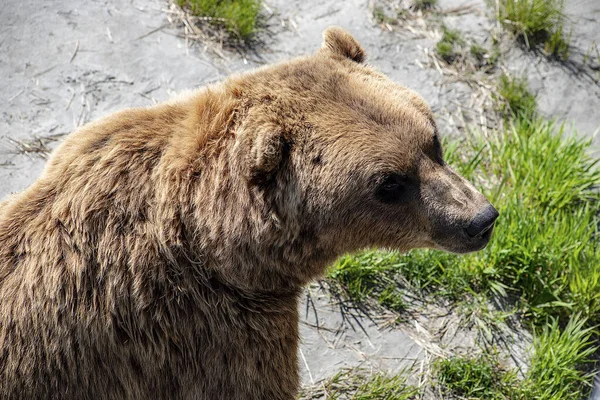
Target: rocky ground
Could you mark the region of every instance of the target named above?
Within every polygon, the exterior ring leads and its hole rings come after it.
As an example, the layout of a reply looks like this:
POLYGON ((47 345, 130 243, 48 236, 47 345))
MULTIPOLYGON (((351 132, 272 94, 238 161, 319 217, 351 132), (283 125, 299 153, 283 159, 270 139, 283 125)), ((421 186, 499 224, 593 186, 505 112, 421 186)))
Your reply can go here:
MULTIPOLYGON (((440 37, 439 22, 458 29, 469 39, 480 42, 489 41, 489 32, 499 27, 487 17, 490 9, 482 0, 441 0, 435 17, 416 15, 409 21, 387 24, 373 19, 373 8, 399 6, 402 1, 370 2, 363 0, 268 0, 264 11, 267 27, 260 35, 262 42, 255 51, 243 53, 221 49, 213 43, 194 42, 184 28, 176 23, 177 15, 166 0, 56 1, 4 0, 0 6, 0 74, 1 78, 0 105, 0 198, 23 189, 33 182, 43 169, 46 155, 64 136, 84 123, 125 107, 147 106, 165 100, 178 91, 195 88, 221 79, 232 73, 315 51, 321 44, 321 32, 330 25, 338 25, 350 30, 368 52, 369 62, 397 81, 419 92, 432 105, 444 133, 459 135, 464 122, 460 115, 475 123, 484 125, 477 89, 459 77, 446 74, 432 62, 431 52, 440 37)), ((396 371, 409 367, 421 373, 414 375, 417 380, 426 379, 428 359, 453 352, 470 352, 486 341, 500 344, 509 362, 525 369, 528 335, 516 329, 504 329, 500 339, 477 328, 477 323, 446 304, 435 304, 416 298, 401 323, 390 323, 392 316, 369 315, 331 297, 316 283, 308 289, 302 307, 302 332, 301 361, 304 384, 309 386, 336 373, 340 368, 360 366, 396 371)), ((593 135, 600 125, 600 96, 598 55, 592 51, 600 41, 600 7, 595 0, 567 0, 567 9, 573 21, 573 49, 570 63, 555 63, 530 53, 504 38, 500 69, 527 76, 542 113, 574 125, 581 135, 593 135)))

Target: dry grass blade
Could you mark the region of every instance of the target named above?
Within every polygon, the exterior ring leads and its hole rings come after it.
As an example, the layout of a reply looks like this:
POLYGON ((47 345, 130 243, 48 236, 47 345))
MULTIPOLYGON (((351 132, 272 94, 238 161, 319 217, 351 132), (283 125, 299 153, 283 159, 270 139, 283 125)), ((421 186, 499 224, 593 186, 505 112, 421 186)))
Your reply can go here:
POLYGON ((51 142, 56 142, 60 137, 66 135, 61 133, 42 137, 36 137, 30 140, 18 140, 10 138, 6 138, 9 143, 14 147, 16 154, 25 154, 31 156, 36 156, 41 158, 45 160, 52 150, 48 146, 51 142))
POLYGON ((76 56, 78 52, 79 48, 79 40, 77 40, 76 43, 75 48, 70 58, 69 63, 72 63, 76 56))
POLYGON ((446 15, 450 15, 459 16, 474 13, 482 13, 480 9, 473 4, 464 4, 466 5, 462 5, 446 9, 445 9, 441 12, 446 15))

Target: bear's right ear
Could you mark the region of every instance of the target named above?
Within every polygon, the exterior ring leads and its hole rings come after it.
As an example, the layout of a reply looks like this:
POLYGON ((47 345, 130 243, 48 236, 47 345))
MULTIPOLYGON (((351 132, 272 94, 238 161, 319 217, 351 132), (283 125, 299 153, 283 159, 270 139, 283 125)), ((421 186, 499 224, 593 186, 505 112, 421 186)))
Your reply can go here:
POLYGON ((354 38, 354 37, 341 28, 333 26, 326 29, 323 33, 323 43, 321 51, 326 52, 335 57, 342 57, 350 59, 358 63, 362 63, 366 58, 364 51, 358 42, 354 38))

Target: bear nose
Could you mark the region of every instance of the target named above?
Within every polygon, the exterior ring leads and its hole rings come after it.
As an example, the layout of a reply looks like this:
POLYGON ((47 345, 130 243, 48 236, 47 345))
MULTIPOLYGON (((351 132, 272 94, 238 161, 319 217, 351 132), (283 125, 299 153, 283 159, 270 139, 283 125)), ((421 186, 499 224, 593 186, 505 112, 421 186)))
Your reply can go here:
POLYGON ((489 230, 493 225, 495 221, 499 215, 498 211, 491 205, 489 205, 477 214, 466 229, 467 233, 472 237, 483 234, 489 230))

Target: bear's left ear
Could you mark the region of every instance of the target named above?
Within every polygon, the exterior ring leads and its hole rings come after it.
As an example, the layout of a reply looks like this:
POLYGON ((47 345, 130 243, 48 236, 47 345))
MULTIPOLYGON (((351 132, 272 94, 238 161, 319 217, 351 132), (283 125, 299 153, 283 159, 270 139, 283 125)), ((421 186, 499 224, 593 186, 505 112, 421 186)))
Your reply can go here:
POLYGON ((246 147, 245 151, 247 151, 246 160, 246 174, 250 183, 260 185, 265 185, 271 182, 280 168, 285 156, 289 151, 289 146, 286 141, 280 127, 270 126, 264 126, 253 134, 246 147))
POLYGON ((326 29, 323 33, 323 40, 322 51, 328 52, 331 55, 350 59, 358 63, 362 63, 366 58, 364 51, 358 42, 354 38, 354 37, 341 28, 333 26, 326 29))

